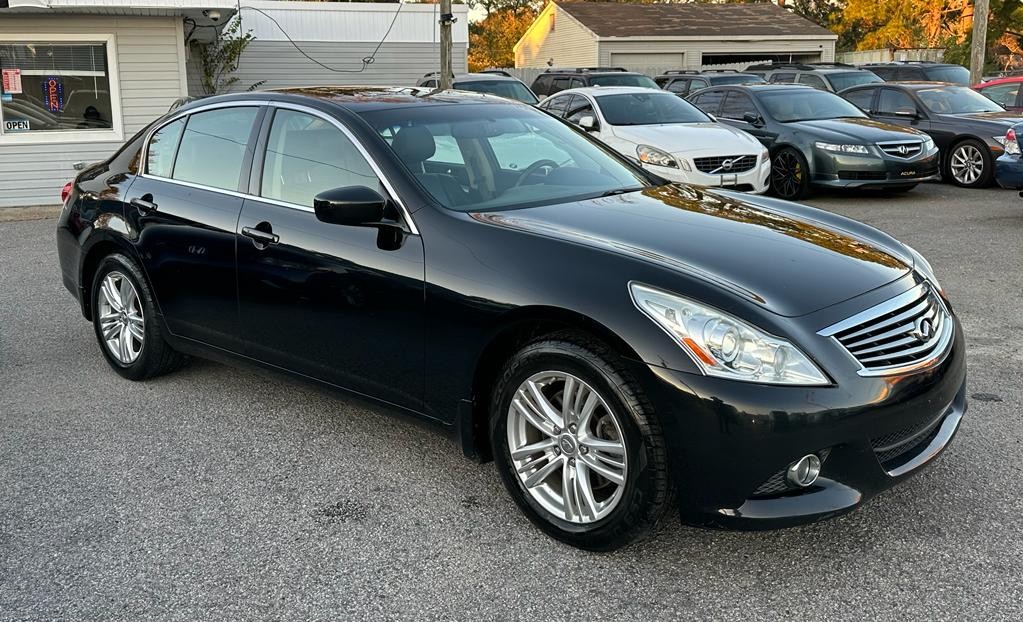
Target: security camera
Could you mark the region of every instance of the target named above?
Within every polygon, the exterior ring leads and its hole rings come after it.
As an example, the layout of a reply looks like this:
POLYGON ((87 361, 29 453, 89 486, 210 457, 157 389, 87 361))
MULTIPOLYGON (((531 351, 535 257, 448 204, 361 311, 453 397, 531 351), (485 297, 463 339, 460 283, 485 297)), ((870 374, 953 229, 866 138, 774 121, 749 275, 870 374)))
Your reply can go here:
POLYGON ((203 10, 202 14, 209 19, 214 22, 218 22, 221 17, 220 11, 216 10, 203 10))

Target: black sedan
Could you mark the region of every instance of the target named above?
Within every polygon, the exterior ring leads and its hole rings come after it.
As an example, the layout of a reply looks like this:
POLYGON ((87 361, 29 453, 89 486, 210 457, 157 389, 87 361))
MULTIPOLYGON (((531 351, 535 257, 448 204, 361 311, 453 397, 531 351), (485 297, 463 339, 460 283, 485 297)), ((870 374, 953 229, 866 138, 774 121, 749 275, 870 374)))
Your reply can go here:
POLYGON ((719 120, 754 135, 768 148, 772 159, 771 189, 779 197, 793 201, 805 197, 812 187, 832 188, 882 189, 891 192, 907 192, 921 182, 938 178, 938 150, 927 135, 915 130, 872 120, 860 110, 833 93, 806 86, 768 84, 714 87, 702 90, 690 96, 689 100, 719 120))
POLYGON ((317 88, 216 97, 186 105, 149 126, 107 161, 84 170, 67 188, 56 237, 63 280, 92 324, 101 352, 115 372, 133 381, 151 378, 182 366, 190 355, 261 365, 438 424, 456 437, 467 457, 495 461, 510 494, 529 519, 553 537, 589 549, 612 549, 652 529, 669 510, 693 524, 754 529, 789 525, 846 513, 930 463, 952 440, 966 409, 963 330, 928 263, 912 249, 865 225, 807 207, 771 199, 666 183, 543 111, 480 94, 317 88))
POLYGON ((988 98, 965 86, 925 82, 911 83, 907 82, 855 87, 842 91, 841 96, 868 113, 876 120, 922 131, 930 135, 940 149, 943 176, 955 184, 964 187, 987 187, 994 181, 994 161, 1004 153, 1005 135, 1008 129, 1023 121, 1021 113, 1009 112, 988 98))

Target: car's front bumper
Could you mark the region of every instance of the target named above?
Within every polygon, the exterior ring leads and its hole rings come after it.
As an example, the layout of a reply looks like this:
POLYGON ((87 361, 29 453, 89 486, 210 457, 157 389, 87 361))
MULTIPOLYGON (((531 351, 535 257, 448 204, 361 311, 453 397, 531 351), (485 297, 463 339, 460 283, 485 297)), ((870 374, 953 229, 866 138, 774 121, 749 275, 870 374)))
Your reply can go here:
POLYGON ((995 177, 999 186, 1008 189, 1023 189, 1023 157, 1015 155, 1004 154, 995 161, 995 177))
POLYGON ((845 377, 830 387, 789 387, 752 384, 672 371, 649 365, 643 374, 651 379, 650 393, 664 430, 680 499, 680 515, 686 523, 704 526, 744 529, 768 529, 810 522, 850 511, 871 497, 905 479, 932 461, 951 441, 966 410, 965 343, 957 320, 955 338, 947 357, 935 367, 912 374, 887 377, 845 377), (783 482, 786 467, 811 452, 824 458, 820 478, 810 487, 771 486, 771 482, 783 482), (883 453, 887 435, 908 435, 912 442, 900 446, 902 454, 883 453))
POLYGON ((766 192, 769 186, 771 169, 770 160, 766 158, 758 158, 758 163, 752 168, 741 173, 729 174, 707 174, 695 169, 687 171, 678 168, 657 166, 644 164, 644 167, 657 175, 674 182, 711 187, 721 187, 759 194, 766 192))
POLYGON ((871 155, 836 154, 815 148, 812 184, 816 186, 834 188, 882 188, 892 186, 901 186, 940 179, 939 166, 939 158, 937 150, 919 157, 905 160, 901 159, 871 155))

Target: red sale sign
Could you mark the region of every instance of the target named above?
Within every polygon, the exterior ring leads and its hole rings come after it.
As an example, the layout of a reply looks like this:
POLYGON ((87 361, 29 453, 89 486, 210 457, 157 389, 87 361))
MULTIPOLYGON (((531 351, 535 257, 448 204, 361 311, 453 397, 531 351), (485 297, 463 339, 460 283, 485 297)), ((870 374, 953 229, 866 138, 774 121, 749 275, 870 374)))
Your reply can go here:
POLYGON ((16 94, 20 94, 23 92, 22 87, 21 69, 3 69, 0 73, 2 76, 2 89, 3 93, 16 94))

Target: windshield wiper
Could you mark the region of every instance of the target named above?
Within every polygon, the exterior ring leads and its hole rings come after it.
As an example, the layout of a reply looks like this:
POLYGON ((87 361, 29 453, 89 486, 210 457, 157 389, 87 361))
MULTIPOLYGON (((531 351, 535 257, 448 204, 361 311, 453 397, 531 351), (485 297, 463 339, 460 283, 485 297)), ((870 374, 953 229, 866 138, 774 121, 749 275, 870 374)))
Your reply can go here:
POLYGON ((615 196, 628 193, 639 191, 644 189, 644 187, 640 186, 636 187, 621 188, 607 191, 601 194, 600 197, 606 197, 615 196))

